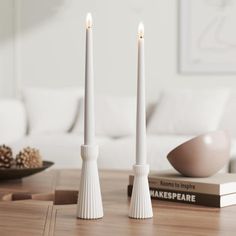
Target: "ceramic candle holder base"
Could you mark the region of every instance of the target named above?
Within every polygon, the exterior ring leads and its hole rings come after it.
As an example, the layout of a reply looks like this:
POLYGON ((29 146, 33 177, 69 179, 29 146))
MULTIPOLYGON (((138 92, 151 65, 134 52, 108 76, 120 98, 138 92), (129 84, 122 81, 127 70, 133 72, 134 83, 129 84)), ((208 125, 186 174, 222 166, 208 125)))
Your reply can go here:
POLYGON ((83 161, 82 168, 79 193, 78 197, 77 212, 77 218, 86 219, 97 219, 103 217, 103 210, 99 178, 97 164, 97 159, 99 150, 97 145, 81 145, 81 156, 83 161))
POLYGON ((149 169, 149 165, 134 165, 133 170, 134 168, 134 181, 132 193, 130 206, 129 215, 130 218, 141 219, 152 218, 153 214, 151 200, 149 188, 148 177, 149 169))

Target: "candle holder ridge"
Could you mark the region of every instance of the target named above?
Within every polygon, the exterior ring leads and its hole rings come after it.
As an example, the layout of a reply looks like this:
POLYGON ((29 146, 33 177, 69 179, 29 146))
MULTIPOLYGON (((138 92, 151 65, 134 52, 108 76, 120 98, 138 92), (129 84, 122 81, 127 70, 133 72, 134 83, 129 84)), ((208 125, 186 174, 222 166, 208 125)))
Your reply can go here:
POLYGON ((152 218, 153 214, 151 200, 149 188, 148 177, 149 169, 149 165, 144 164, 142 165, 135 165, 133 166, 134 174, 134 181, 131 199, 130 207, 129 212, 129 216, 130 218, 141 219, 152 218))
POLYGON ((98 219, 103 217, 103 208, 101 195, 99 178, 97 164, 97 159, 99 151, 98 145, 81 145, 81 156, 83 161, 82 166, 80 185, 77 207, 77 218, 86 219, 98 219))

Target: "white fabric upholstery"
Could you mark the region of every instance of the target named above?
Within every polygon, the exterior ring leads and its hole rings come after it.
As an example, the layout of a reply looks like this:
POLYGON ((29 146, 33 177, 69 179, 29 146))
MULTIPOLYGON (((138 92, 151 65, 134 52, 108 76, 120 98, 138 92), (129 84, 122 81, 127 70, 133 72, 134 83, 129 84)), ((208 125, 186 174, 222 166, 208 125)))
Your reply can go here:
POLYGON ((168 134, 191 135, 199 135, 199 134, 215 130, 218 128, 220 121, 222 117, 226 102, 228 101, 229 95, 229 91, 225 89, 219 90, 180 90, 167 90, 163 92, 156 110, 150 120, 148 127, 148 132, 152 134, 168 134))
MULTIPOLYGON (((134 135, 129 137, 121 138, 108 143, 104 143, 104 144, 100 151, 99 165, 103 168, 124 169, 132 169, 132 167, 135 163, 135 139, 134 135)), ((147 156, 149 165, 151 170, 162 170, 167 169, 171 167, 166 157, 169 151, 170 151, 175 147, 185 141, 186 141, 192 137, 188 136, 163 135, 162 135, 149 135, 147 138, 147 156)))
MULTIPOLYGON (((80 155, 80 147, 83 143, 83 137, 78 135, 68 133, 66 134, 49 134, 31 135, 24 138, 17 142, 11 143, 13 150, 15 155, 23 148, 27 146, 38 148, 40 151, 44 160, 52 161, 55 163, 54 168, 80 168, 82 161, 80 155)), ((108 142, 110 138, 104 137, 97 137, 97 142, 100 146, 101 149, 104 142, 108 142)))
MULTIPOLYGON (((119 137, 131 135, 135 134, 136 107, 136 101, 135 97, 117 97, 113 96, 97 95, 95 102, 95 120, 96 134, 105 136, 114 137, 119 137)), ((74 133, 83 134, 83 125, 84 123, 83 119, 83 115, 79 115, 76 122, 75 126, 72 132, 74 133)), ((84 106, 84 102, 82 101, 79 107, 79 114, 83 114, 84 106)))
POLYGON ((78 107, 79 101, 82 98, 83 90, 79 88, 78 89, 70 88, 55 89, 35 88, 28 88, 24 90, 23 96, 26 106, 29 122, 29 132, 32 134, 55 133, 64 133, 68 131, 72 126, 75 119, 78 107))
MULTIPOLYGON (((83 142, 83 136, 75 131, 69 133, 65 131, 69 126, 64 123, 62 128, 61 123, 54 126, 48 126, 50 130, 45 129, 41 127, 40 120, 44 122, 45 117, 50 114, 51 110, 44 110, 42 105, 35 106, 34 109, 38 108, 42 112, 50 113, 39 115, 38 119, 36 123, 37 130, 25 137, 26 125, 26 116, 24 106, 21 102, 14 100, 2 100, 0 103, 0 144, 5 143, 13 147, 14 155, 24 147, 29 146, 39 148, 42 154, 44 160, 50 160, 56 163, 54 168, 81 168, 80 146, 83 142)), ((131 121, 135 125, 135 108, 132 100, 129 105, 131 111, 126 108, 124 110, 122 105, 125 101, 115 103, 114 112, 112 114, 112 102, 106 105, 107 109, 100 113, 100 120, 104 117, 105 123, 108 127, 102 125, 100 130, 107 135, 97 135, 97 142, 100 147, 100 152, 98 160, 99 167, 103 169, 131 169, 135 162, 135 126, 131 129, 131 121), (121 136, 130 133, 130 135, 118 138, 110 138, 109 136, 121 136), (120 119, 120 124, 114 121, 120 119), (124 113, 120 115, 118 110, 124 113)), ((151 170, 163 170, 171 167, 166 157, 167 153, 178 145, 192 137, 192 135, 168 134, 152 134, 148 133, 147 138, 147 155, 151 170)), ((227 128, 236 135, 236 122, 234 122, 234 117, 236 113, 236 93, 235 97, 231 95, 224 112, 224 115, 221 121, 220 128, 227 128)), ((231 156, 236 159, 236 139, 232 139, 231 156)), ((71 123, 74 117, 73 112, 69 112, 72 117, 66 119, 71 123)), ((54 113, 49 119, 51 123, 56 118, 54 113)), ((235 167, 232 169, 236 171, 236 161, 231 161, 235 167)), ((154 122, 156 117, 151 115, 150 119, 154 122)), ((73 94, 72 104, 75 101, 73 94)), ((190 125, 186 121, 185 126, 190 125)), ((44 101, 44 104, 48 102, 44 101)))
MULTIPOLYGON (((15 154, 24 147, 28 146, 39 148, 42 154, 43 159, 55 162, 55 167, 60 168, 81 168, 80 146, 83 142, 83 137, 75 134, 67 134, 53 135, 48 134, 44 135, 33 135, 27 136, 19 141, 12 144, 13 150, 15 154)), ((132 169, 132 167, 135 162, 135 137, 133 136, 116 139, 110 139, 106 137, 97 137, 97 142, 100 146, 98 162, 99 167, 105 169, 132 169)), ((151 170, 163 170, 167 168, 171 168, 166 158, 167 153, 176 146, 189 139, 191 137, 185 136, 170 136, 172 135, 165 136, 162 135, 158 136, 148 136, 147 140, 148 156, 148 161, 151 170)))
MULTIPOLYGON (((82 162, 80 155, 80 147, 83 142, 83 137, 75 134, 69 134, 51 135, 48 134, 44 135, 33 135, 27 136, 19 141, 10 144, 13 148, 14 154, 16 154, 24 147, 29 146, 39 148, 42 154, 44 160, 47 160, 55 162, 54 168, 81 168, 82 162)), ((135 162, 135 136, 130 136, 117 139, 112 139, 105 137, 97 137, 97 142, 99 145, 99 151, 98 164, 99 168, 104 169, 131 170, 135 162)), ((147 160, 151 170, 163 170, 172 168, 166 157, 169 151, 170 151, 178 145, 190 139, 191 136, 160 135, 159 135, 149 135, 147 138, 147 160)))
POLYGON ((4 100, 0 101, 0 144, 11 142, 19 139, 23 137, 26 133, 26 124, 27 126, 25 108, 22 102, 17 100, 12 99, 10 100, 4 100))
POLYGON ((227 130, 230 134, 233 137, 231 138, 236 138, 236 91, 232 91, 230 95, 227 103, 226 104, 221 121, 219 127, 221 129, 227 130))

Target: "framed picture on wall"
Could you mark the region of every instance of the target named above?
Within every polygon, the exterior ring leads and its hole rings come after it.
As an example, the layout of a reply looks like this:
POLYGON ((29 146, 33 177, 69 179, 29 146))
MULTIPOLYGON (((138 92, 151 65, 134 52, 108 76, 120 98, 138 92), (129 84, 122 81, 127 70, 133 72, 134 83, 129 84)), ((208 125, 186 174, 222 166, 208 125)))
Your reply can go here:
POLYGON ((236 0, 179 0, 179 69, 180 73, 236 73, 236 0))

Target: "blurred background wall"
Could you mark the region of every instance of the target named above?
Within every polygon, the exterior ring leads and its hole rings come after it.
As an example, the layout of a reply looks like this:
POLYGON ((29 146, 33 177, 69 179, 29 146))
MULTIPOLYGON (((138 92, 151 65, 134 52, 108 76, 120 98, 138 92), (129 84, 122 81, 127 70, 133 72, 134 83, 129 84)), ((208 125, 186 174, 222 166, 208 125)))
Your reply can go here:
POLYGON ((191 74, 185 75, 178 73, 178 0, 173 0, 53 0, 0 0, 0 97, 13 97, 18 86, 33 86, 56 87, 84 85, 84 56, 85 34, 85 17, 87 12, 92 12, 94 23, 94 50, 95 80, 96 92, 101 93, 121 95, 133 95, 136 91, 136 39, 138 23, 142 20, 145 25, 146 55, 147 99, 152 100, 156 99, 160 90, 164 88, 180 87, 203 88, 226 87, 236 87, 236 74, 226 75, 221 74, 201 75, 191 74))

